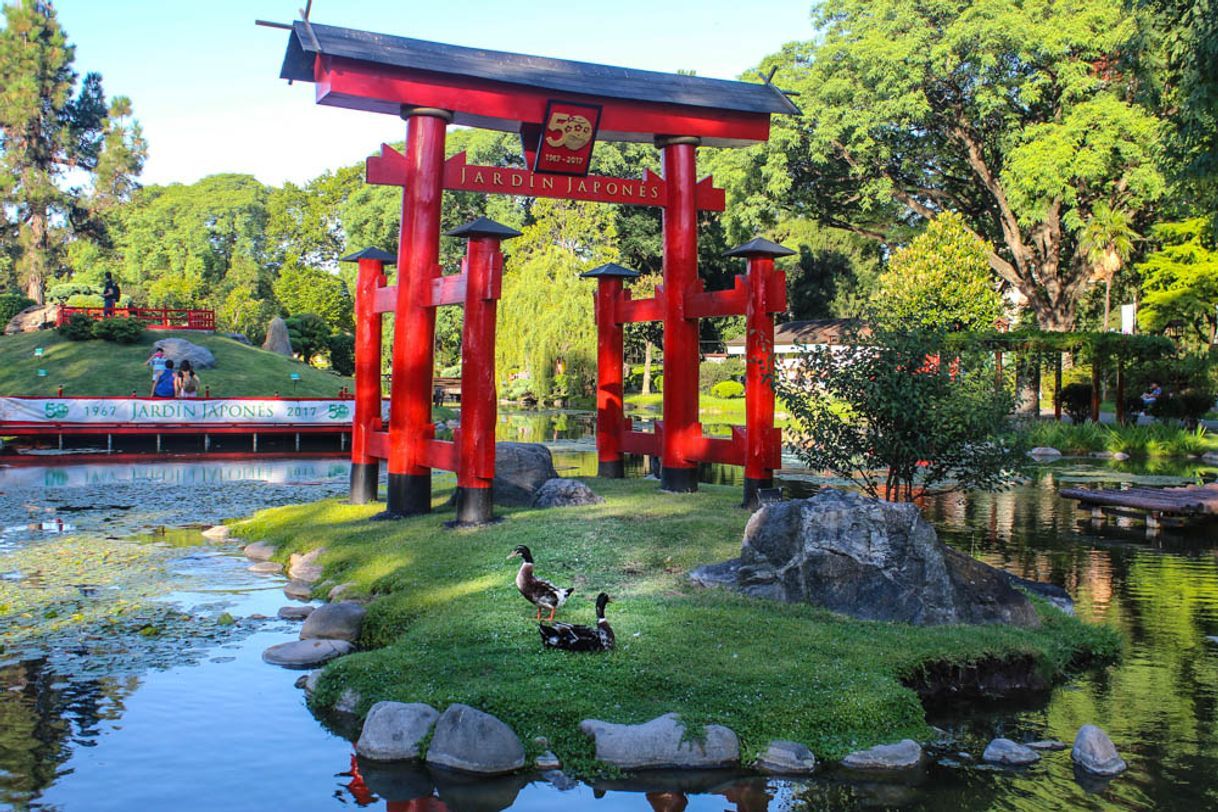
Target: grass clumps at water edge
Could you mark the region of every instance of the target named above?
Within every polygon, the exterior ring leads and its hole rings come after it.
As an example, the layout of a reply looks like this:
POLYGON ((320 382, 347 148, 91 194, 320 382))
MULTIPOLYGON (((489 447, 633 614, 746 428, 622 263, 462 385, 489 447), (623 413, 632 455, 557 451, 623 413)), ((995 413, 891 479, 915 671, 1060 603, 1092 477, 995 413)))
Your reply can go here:
POLYGON ((920 627, 853 620, 817 608, 750 599, 724 591, 696 589, 684 577, 691 567, 736 556, 748 513, 738 508, 738 490, 710 485, 691 495, 659 494, 653 481, 590 481, 607 500, 602 505, 554 510, 501 509, 504 522, 475 530, 446 530, 447 511, 385 524, 366 521, 382 506, 348 506, 337 499, 264 511, 235 528, 238 535, 277 544, 277 558, 323 546, 326 577, 373 596, 360 643, 371 650, 344 658, 327 667, 314 700, 328 706, 348 687, 359 691, 362 713, 378 700, 425 702, 439 709, 460 701, 503 718, 530 748, 535 736, 545 736, 571 772, 595 773, 592 742, 577 731, 582 719, 638 724, 673 710, 689 725, 724 724, 739 734, 746 764, 777 737, 806 743, 820 758, 837 759, 852 750, 907 737, 924 740, 930 735, 919 699, 901 680, 927 661, 973 662, 997 656, 1033 656, 1048 676, 1059 677, 1072 663, 1112 648, 1114 635, 1043 608, 1046 623, 1038 631, 1001 627, 920 627), (539 575, 578 590, 559 615, 564 621, 592 623, 594 595, 604 589, 615 599, 608 612, 619 646, 609 654, 581 655, 542 650, 531 606, 517 594, 513 581, 518 561, 504 560, 517 543, 533 549, 539 575))
POLYGON ((1084 455, 1097 452, 1124 453, 1135 459, 1198 456, 1210 451, 1218 451, 1218 437, 1204 428, 1190 429, 1160 423, 1132 426, 1103 425, 1089 422, 1077 425, 1052 421, 1038 421, 1028 429, 1028 438, 1031 445, 1053 447, 1067 455, 1084 455))

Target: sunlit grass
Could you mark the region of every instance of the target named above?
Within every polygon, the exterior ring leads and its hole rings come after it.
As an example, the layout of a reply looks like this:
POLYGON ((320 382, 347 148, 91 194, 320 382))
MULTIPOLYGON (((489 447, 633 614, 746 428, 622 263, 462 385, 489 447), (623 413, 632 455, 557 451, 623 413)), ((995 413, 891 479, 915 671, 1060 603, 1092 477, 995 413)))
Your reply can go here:
POLYGON ((924 739, 930 734, 917 696, 900 681, 930 660, 968 661, 1024 653, 1035 656, 1047 674, 1058 675, 1089 652, 1111 655, 1118 645, 1112 633, 1044 609, 1046 624, 1036 632, 1004 627, 915 627, 853 620, 805 605, 776 604, 692 587, 685 576, 693 566, 737 556, 747 513, 739 508, 737 489, 707 485, 691 496, 659 494, 654 482, 588 480, 607 501, 594 507, 556 510, 500 509, 505 521, 481 529, 453 531, 445 528, 447 490, 435 494, 436 513, 397 522, 367 522, 381 505, 349 506, 338 500, 266 510, 235 528, 241 536, 278 544, 278 558, 324 544, 323 562, 330 582, 355 581, 357 593, 374 596, 360 641, 368 651, 339 660, 326 670, 315 700, 326 706, 347 686, 361 693, 361 713, 380 699, 426 702, 440 708, 460 700, 507 720, 533 752, 532 737, 544 735, 574 773, 593 771, 591 743, 576 730, 580 720, 591 717, 636 723, 675 710, 692 723, 720 722, 737 731, 748 759, 777 737, 805 742, 822 758, 836 758, 855 748, 909 736, 924 739), (577 590, 559 617, 576 622, 592 622, 594 595, 604 589, 616 599, 608 611, 619 641, 616 652, 583 656, 541 650, 533 608, 517 594, 513 581, 518 562, 505 557, 517 543, 532 547, 540 575, 577 590))

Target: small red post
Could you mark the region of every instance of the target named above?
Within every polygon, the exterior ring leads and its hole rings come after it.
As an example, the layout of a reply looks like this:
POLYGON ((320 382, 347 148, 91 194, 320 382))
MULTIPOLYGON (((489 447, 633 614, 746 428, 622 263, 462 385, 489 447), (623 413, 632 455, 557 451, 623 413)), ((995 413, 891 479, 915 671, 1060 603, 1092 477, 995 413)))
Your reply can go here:
POLYGON ((774 431, 775 397, 773 379, 775 372, 774 313, 785 310, 785 275, 774 270, 774 257, 795 254, 792 250, 759 237, 727 252, 726 256, 747 257, 746 350, 745 400, 746 420, 745 480, 742 506, 751 509, 757 505, 759 489, 773 487, 773 473, 775 461, 780 459, 781 449, 774 431))
POLYGON ((398 253, 398 290, 395 310, 390 411, 388 477, 386 519, 428 513, 431 509, 431 469, 427 464, 427 446, 434 437, 434 425, 431 420, 434 355, 435 312, 430 302, 432 280, 439 275, 439 247, 443 168, 446 128, 453 116, 448 111, 431 108, 403 108, 400 115, 408 121, 405 149, 406 168, 398 253))
POLYGON ((495 368, 495 334, 497 303, 501 289, 503 258, 500 248, 501 241, 520 236, 520 232, 485 218, 480 219, 445 234, 469 239, 464 263, 465 287, 461 379, 461 425, 454 433, 458 460, 455 524, 462 526, 484 524, 493 520, 493 485, 495 465, 495 438, 497 411, 495 368))
MULTIPOLYGON (((375 248, 367 248, 340 260, 358 262, 355 309, 355 398, 352 428, 352 447, 350 485, 350 503, 363 504, 376 501, 378 484, 379 460, 370 453, 372 434, 381 429, 380 384, 382 317, 375 309, 376 290, 386 283, 384 267, 397 261, 391 253, 375 248)), ((345 388, 339 393, 342 398, 345 388)))
POLYGON ((623 478, 625 474, 621 447, 624 428, 623 353, 624 327, 617 317, 617 303, 622 299, 624 279, 638 278, 639 272, 609 262, 585 273, 583 277, 597 279, 598 285, 595 302, 595 310, 598 335, 597 400, 597 426, 598 476, 606 478, 623 478))
POLYGON ((696 290, 698 278, 697 261, 696 152, 700 139, 694 137, 666 137, 655 140, 662 153, 663 174, 668 188, 663 215, 663 271, 665 296, 664 329, 663 446, 661 452, 661 490, 673 492, 694 492, 698 487, 697 463, 690 458, 700 438, 698 383, 699 369, 698 319, 685 317, 685 298, 696 290))

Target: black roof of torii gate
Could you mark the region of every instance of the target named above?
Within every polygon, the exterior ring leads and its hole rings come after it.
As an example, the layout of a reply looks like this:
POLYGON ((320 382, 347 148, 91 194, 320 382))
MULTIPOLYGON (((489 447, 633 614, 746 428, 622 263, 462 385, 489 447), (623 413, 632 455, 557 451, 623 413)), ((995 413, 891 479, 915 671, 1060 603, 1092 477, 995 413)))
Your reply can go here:
POLYGON ((799 114, 799 109, 774 85, 665 73, 467 47, 299 21, 294 22, 280 76, 285 79, 314 82, 314 63, 316 54, 350 59, 373 64, 520 85, 557 92, 606 97, 618 100, 680 105, 746 113, 799 114))

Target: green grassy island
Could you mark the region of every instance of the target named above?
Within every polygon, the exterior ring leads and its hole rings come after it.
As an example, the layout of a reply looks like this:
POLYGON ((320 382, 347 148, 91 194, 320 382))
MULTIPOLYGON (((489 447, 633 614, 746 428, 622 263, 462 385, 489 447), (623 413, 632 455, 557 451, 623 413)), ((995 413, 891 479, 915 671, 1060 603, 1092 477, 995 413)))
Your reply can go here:
POLYGON ((336 397, 342 386, 353 387, 353 380, 225 337, 194 331, 146 331, 138 343, 127 345, 100 340, 70 341, 51 330, 0 337, 0 395, 54 396, 61 385, 65 396, 129 396, 133 389, 139 396, 149 395, 151 371, 143 365, 156 341, 163 338, 182 338, 209 349, 217 359, 217 367, 198 371, 202 384, 209 388, 211 397, 250 397, 280 395, 286 397, 336 397), (294 384, 289 375, 300 374, 300 381, 294 384), (36 370, 46 369, 47 377, 39 377, 36 370), (44 349, 41 358, 35 355, 36 347, 44 349))
POLYGON ((749 763, 775 738, 805 742, 820 759, 836 759, 855 749, 909 737, 925 741, 932 735, 916 692, 902 683, 929 663, 972 663, 996 657, 1031 656, 1045 677, 1058 680, 1077 664, 1118 656, 1120 638, 1109 628, 1090 626, 1038 603, 1044 622, 1037 631, 995 626, 924 627, 859 621, 805 605, 786 605, 695 587, 685 577, 692 567, 737 556, 748 513, 738 507, 738 489, 708 485, 692 495, 658 494, 651 480, 588 480, 606 502, 597 506, 543 510, 499 508, 503 522, 477 529, 451 530, 442 525, 452 517, 447 488, 435 493, 436 514, 395 522, 368 522, 383 505, 351 506, 337 499, 265 510, 233 527, 242 538, 276 544, 276 559, 324 546, 322 595, 330 584, 354 583, 353 593, 373 597, 362 629, 361 651, 327 666, 312 700, 316 708, 329 708, 346 689, 358 691, 361 715, 380 700, 427 703, 441 710, 452 702, 464 702, 500 717, 518 733, 532 757, 542 750, 532 740, 543 735, 571 773, 587 776, 597 772, 592 742, 576 729, 585 717, 634 724, 674 710, 691 726, 722 723, 740 735, 742 763, 749 763), (583 655, 542 649, 532 607, 518 595, 513 582, 519 559, 505 559, 518 543, 531 546, 540 576, 577 589, 558 619, 591 624, 595 594, 604 589, 614 598, 607 613, 619 643, 612 653, 583 655))

